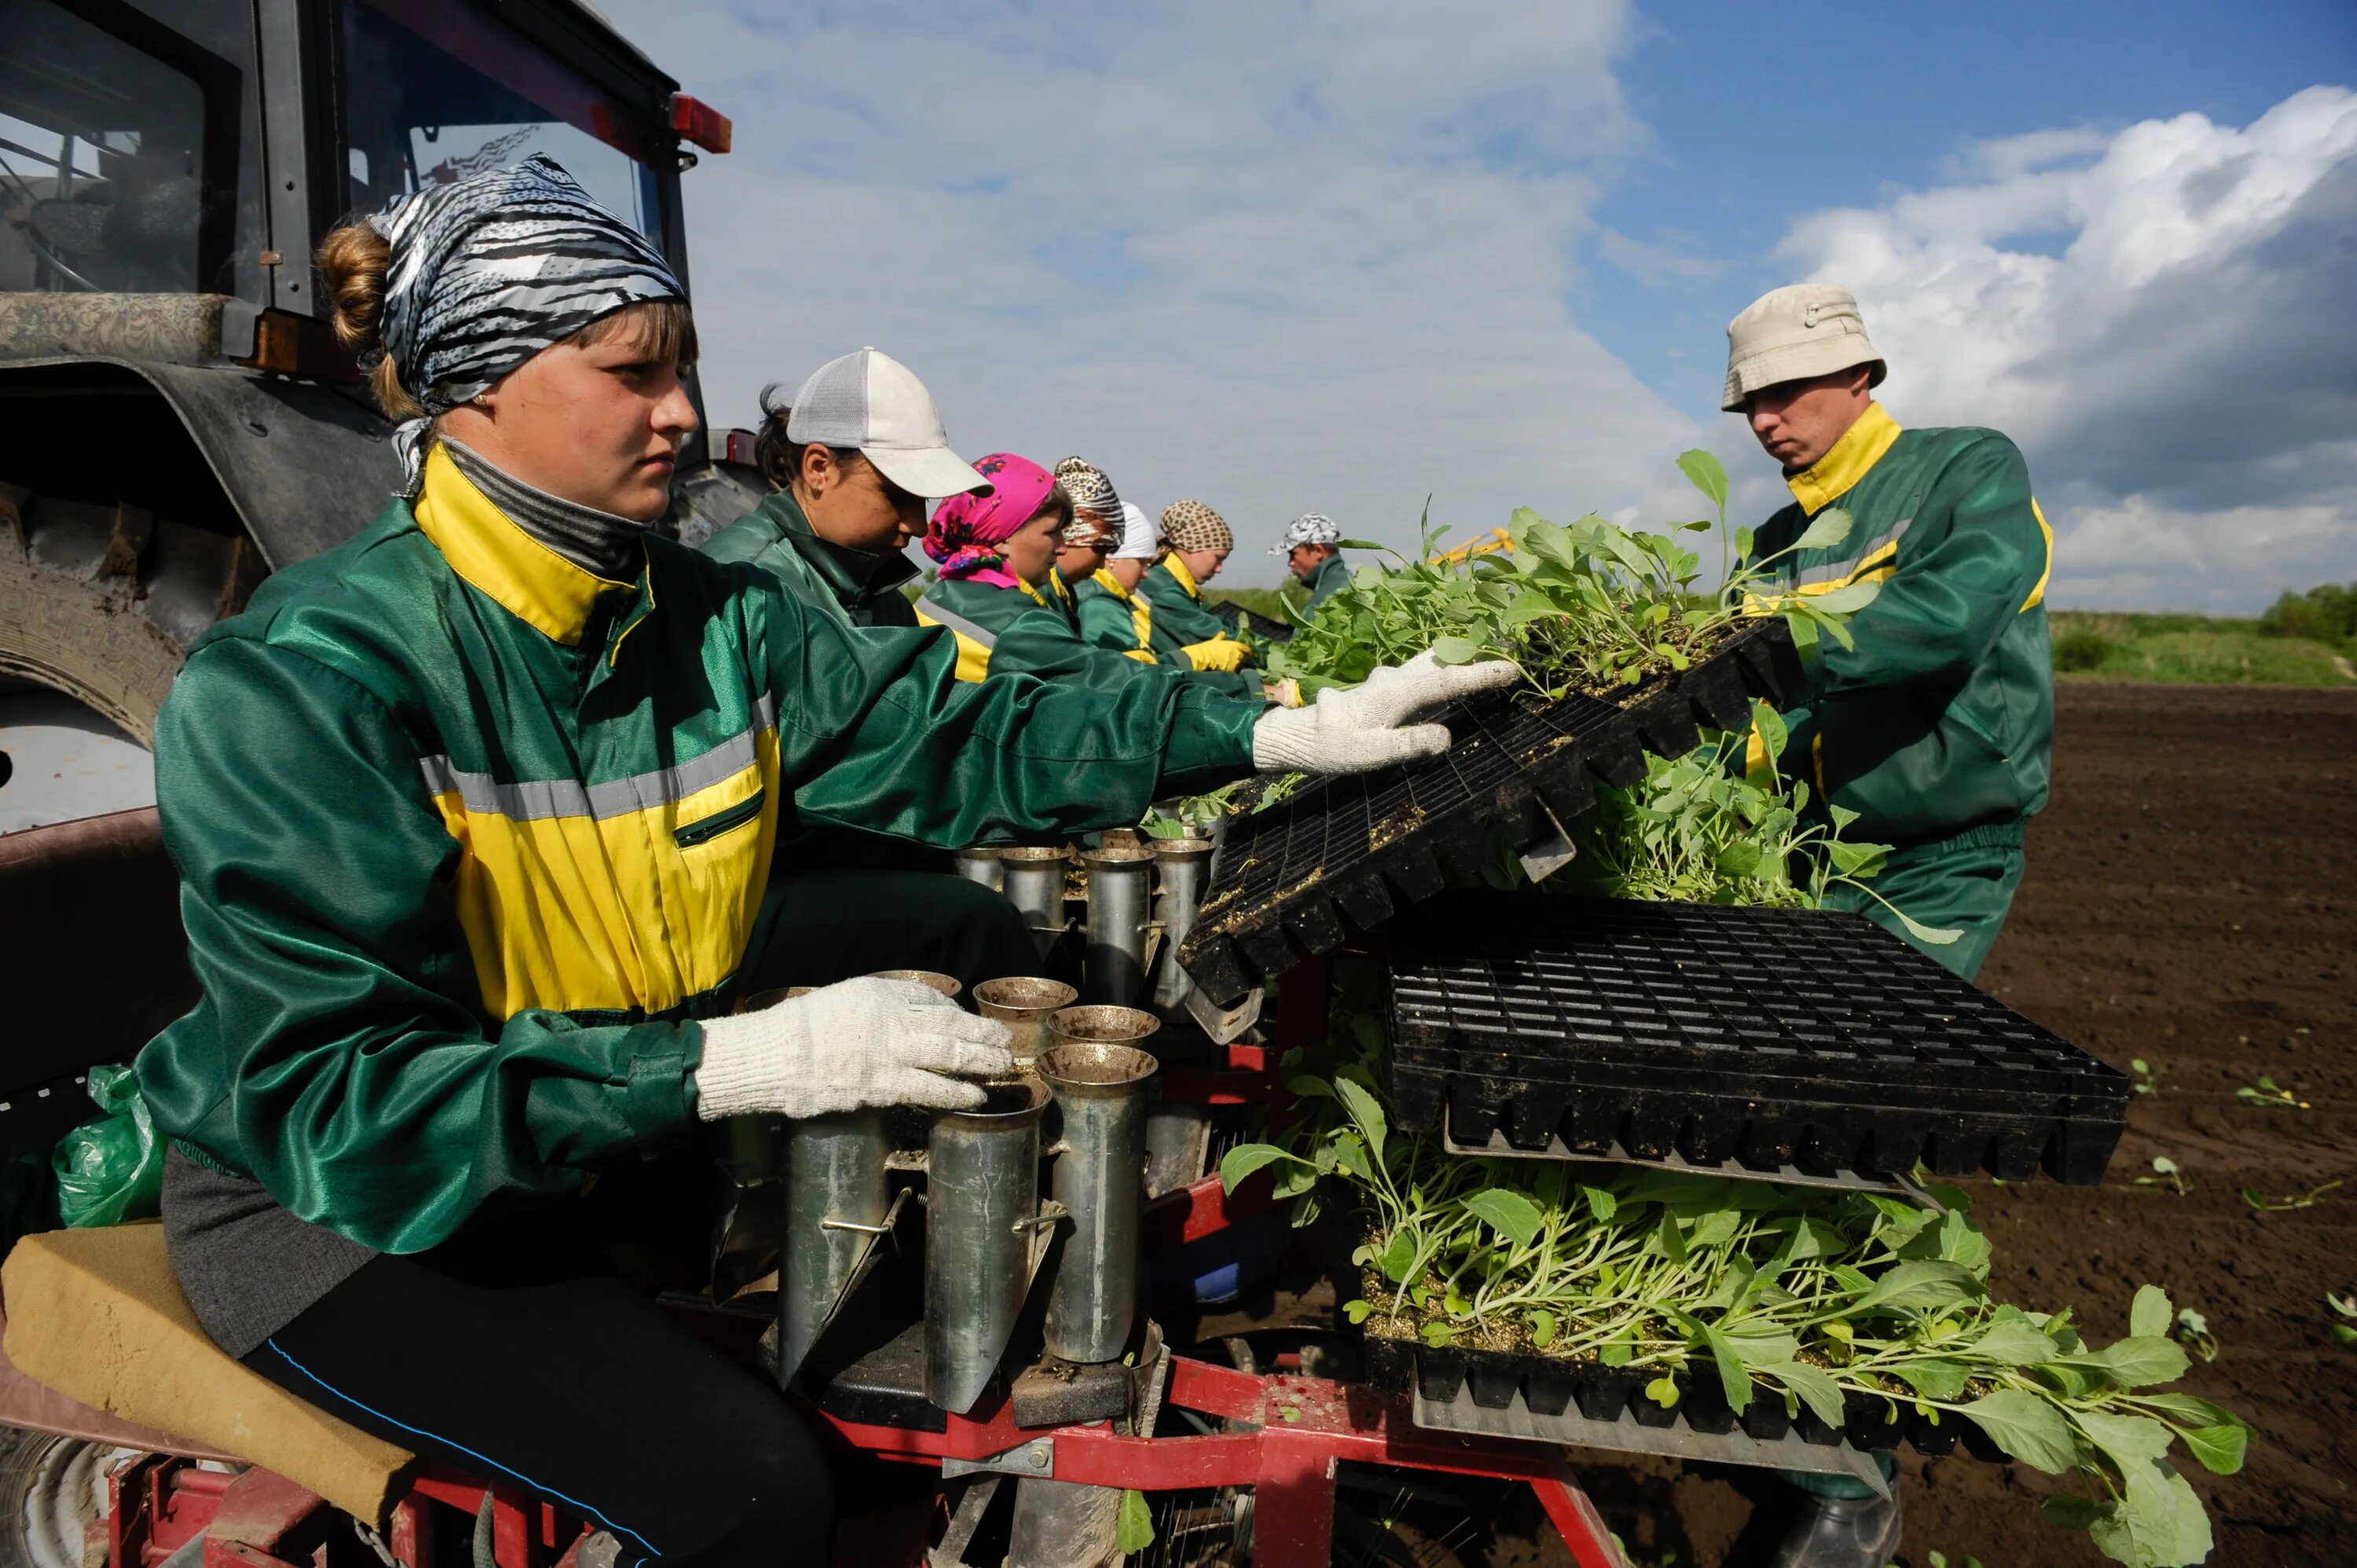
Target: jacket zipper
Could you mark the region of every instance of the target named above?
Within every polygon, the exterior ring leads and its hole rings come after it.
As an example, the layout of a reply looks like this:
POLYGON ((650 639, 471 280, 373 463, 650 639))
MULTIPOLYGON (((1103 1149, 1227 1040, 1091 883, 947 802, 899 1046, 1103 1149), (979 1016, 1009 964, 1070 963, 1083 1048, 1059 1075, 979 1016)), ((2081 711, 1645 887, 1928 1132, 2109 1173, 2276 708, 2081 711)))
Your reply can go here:
POLYGON ((758 818, 766 795, 764 789, 738 804, 722 810, 675 830, 674 836, 676 845, 683 849, 696 846, 758 818))

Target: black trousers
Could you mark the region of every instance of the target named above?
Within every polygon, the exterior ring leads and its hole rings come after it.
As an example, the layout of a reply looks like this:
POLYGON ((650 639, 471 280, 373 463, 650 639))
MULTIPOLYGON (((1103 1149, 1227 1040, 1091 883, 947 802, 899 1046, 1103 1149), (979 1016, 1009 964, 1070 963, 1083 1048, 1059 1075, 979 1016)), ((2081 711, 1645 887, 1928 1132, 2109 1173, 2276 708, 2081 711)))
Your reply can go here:
MULTIPOLYGON (((356 1426, 470 1475, 506 1480, 612 1533, 626 1563, 781 1566, 828 1562, 835 1484, 817 1439, 771 1385, 696 1338, 612 1266, 613 1243, 646 1245, 672 1257, 704 1235, 700 1175, 680 1155, 651 1167, 625 1161, 603 1176, 595 1199, 479 1223, 426 1254, 377 1257, 269 1338, 244 1363, 269 1380, 356 1426)), ((774 879, 738 990, 828 983, 889 968, 950 972, 963 983, 1038 972, 1038 953, 1019 915, 996 892, 952 875, 893 868, 808 869, 774 879)))
POLYGON ((571 1216, 562 1212, 481 1229, 423 1255, 376 1257, 244 1359, 249 1369, 347 1423, 473 1477, 507 1481, 614 1535, 625 1563, 783 1565, 828 1563, 833 1526, 834 1482, 816 1437, 760 1375, 705 1345, 616 1272, 571 1216))

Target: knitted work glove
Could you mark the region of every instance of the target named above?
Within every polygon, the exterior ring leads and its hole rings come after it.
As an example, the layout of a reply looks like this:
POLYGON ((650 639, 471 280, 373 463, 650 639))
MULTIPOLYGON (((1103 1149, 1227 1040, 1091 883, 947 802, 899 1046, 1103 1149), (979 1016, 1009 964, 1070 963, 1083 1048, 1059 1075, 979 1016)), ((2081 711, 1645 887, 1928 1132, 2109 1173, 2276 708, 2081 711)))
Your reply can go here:
POLYGON ((1197 671, 1233 671, 1241 667, 1250 651, 1245 645, 1222 634, 1207 640, 1185 646, 1181 649, 1197 671))
POLYGON ((911 982, 866 977, 839 983, 749 1014, 705 1021, 703 1060, 694 1074, 698 1116, 708 1122, 753 1112, 801 1118, 869 1107, 909 1105, 947 1110, 979 1106, 985 1091, 964 1078, 1003 1076, 1013 1072, 1009 1031, 1002 1024, 967 1014, 931 988, 911 982))
POLYGON ((1409 725, 1409 719, 1463 696, 1510 685, 1521 677, 1517 665, 1501 660, 1443 668, 1428 650, 1402 666, 1379 669, 1356 688, 1324 690, 1314 703, 1297 709, 1273 709, 1256 722, 1254 732, 1254 762, 1260 772, 1353 773, 1445 752, 1451 741, 1447 728, 1437 725, 1409 725))

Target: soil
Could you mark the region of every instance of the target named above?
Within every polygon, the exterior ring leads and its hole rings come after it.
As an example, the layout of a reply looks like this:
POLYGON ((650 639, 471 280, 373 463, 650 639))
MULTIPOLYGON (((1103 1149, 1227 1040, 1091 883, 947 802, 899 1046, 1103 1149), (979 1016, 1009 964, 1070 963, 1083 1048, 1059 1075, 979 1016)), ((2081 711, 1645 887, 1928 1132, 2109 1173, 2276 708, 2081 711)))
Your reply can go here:
MULTIPOLYGON (((2258 1432, 2242 1474, 2218 1478, 2177 1457, 2209 1507, 2217 1541, 2209 1562, 2245 1568, 2357 1563, 2357 1348, 2335 1345, 2324 1294, 2357 1290, 2357 692, 2072 682, 2059 691, 2053 803, 2029 828, 2026 883, 1980 983, 2026 1014, 2123 1067, 2139 1057, 2158 1075, 2157 1091, 2133 1097, 2125 1141, 2102 1187, 1966 1182, 1994 1247, 1993 1292, 2027 1307, 2074 1305, 2098 1341, 2122 1334, 2134 1288, 2151 1281, 2204 1316, 2219 1348, 2215 1363, 2195 1362, 2181 1388, 2234 1409, 2258 1432), (2276 1198, 2346 1176, 2352 1184, 2300 1211, 2259 1214, 2240 1197, 2245 1186, 2276 1198), (2309 1110, 2256 1107, 2234 1097, 2263 1074, 2295 1090, 2309 1110), (2158 1155, 2177 1161, 2193 1191, 2133 1185, 2158 1155)), ((1575 1467, 1638 1563, 1738 1568, 1768 1560, 1793 1496, 1763 1471, 1577 1455, 1575 1467)), ((1994 1568, 2104 1563, 2083 1536, 2044 1526, 2036 1506, 2058 1483, 2029 1469, 1904 1452, 1906 1568, 1973 1556, 1994 1568)), ((1559 1562, 1562 1547, 1515 1541, 1516 1563, 1559 1562)))

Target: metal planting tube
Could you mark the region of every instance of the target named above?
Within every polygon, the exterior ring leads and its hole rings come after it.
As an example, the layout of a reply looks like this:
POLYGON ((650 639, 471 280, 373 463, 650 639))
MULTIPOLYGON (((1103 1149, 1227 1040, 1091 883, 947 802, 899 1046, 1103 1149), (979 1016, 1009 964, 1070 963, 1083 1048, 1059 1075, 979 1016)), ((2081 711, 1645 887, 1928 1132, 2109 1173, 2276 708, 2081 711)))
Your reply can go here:
POLYGON ((882 1111, 865 1111, 799 1120, 789 1124, 785 1136, 784 1229, 780 1280, 780 1336, 778 1378, 781 1388, 790 1382, 815 1341, 862 1256, 884 1227, 888 1212, 887 1161, 891 1150, 882 1111))
POLYGON ((983 982, 974 988, 974 999, 983 1015, 1006 1025, 1012 1035, 1009 1049, 1019 1065, 1028 1064, 1047 1044, 1046 1023, 1049 1015, 1075 1002, 1079 993, 1073 987, 1058 981, 1036 977, 1008 977, 983 982))
POLYGON ((1126 1005, 1137 999, 1145 985, 1154 852, 1141 847, 1109 847, 1082 854, 1089 886, 1082 996, 1087 1002, 1126 1005))
POLYGON ((1049 1098, 1048 1087, 1035 1078, 987 1085, 988 1099, 979 1110, 942 1113, 933 1121, 929 1141, 924 1316, 927 1350, 927 1396, 937 1406, 956 1414, 969 1411, 988 1387, 1020 1312, 1028 1286, 1033 1231, 1040 1223, 1038 1192, 1040 1118, 1049 1098))
POLYGON ((1160 884, 1157 915, 1162 929, 1151 1004, 1157 1010, 1172 1013, 1185 1004, 1193 983, 1178 963, 1178 950, 1190 931, 1200 903, 1215 846, 1211 841, 1200 839, 1158 839, 1153 846, 1160 884))
POLYGON ((1003 886, 1003 868, 999 851, 994 848, 976 847, 959 851, 955 857, 955 868, 957 875, 1000 891, 1003 886))
POLYGON ((1000 850, 1003 895, 1021 912, 1044 957, 1068 927, 1064 910, 1065 879, 1070 855, 1064 848, 1021 847, 1000 850))
POLYGON ((1044 1337, 1049 1352, 1067 1361, 1093 1364, 1117 1359, 1126 1346, 1135 1312, 1138 1283, 1138 1220, 1144 1195, 1146 1107, 1145 1086, 1158 1066, 1156 1058, 1130 1045, 1090 1042, 1056 1045, 1039 1057, 1038 1070, 1051 1090, 1061 1115, 1061 1136, 1053 1170, 1053 1197, 1070 1218, 1049 1287, 1044 1337))

